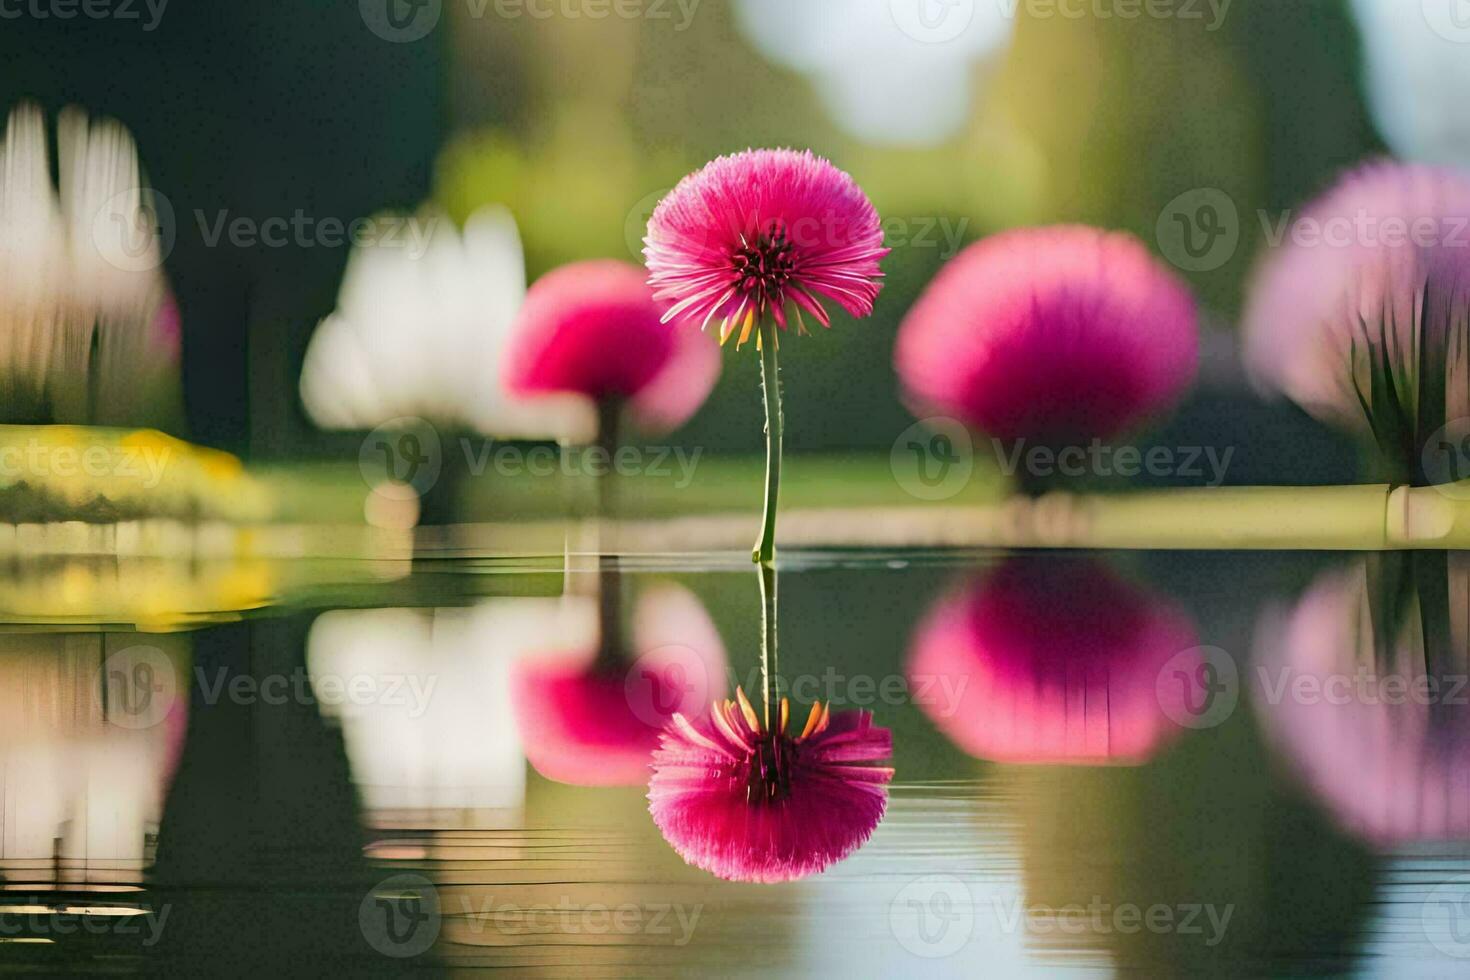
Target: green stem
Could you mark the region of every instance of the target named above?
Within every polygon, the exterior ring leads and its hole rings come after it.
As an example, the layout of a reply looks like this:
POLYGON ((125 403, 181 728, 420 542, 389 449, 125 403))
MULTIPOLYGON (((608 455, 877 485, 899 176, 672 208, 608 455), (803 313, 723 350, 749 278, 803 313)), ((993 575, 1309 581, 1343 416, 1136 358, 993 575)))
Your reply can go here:
POLYGON ((615 516, 617 505, 614 471, 611 463, 618 449, 622 402, 616 398, 598 402, 598 423, 597 446, 607 457, 607 467, 596 475, 600 533, 598 538, 599 622, 601 638, 598 659, 603 664, 621 663, 623 656, 621 575, 617 555, 606 553, 606 530, 615 516))
POLYGON ((762 615, 761 660, 764 724, 766 732, 775 732, 779 724, 779 682, 777 656, 777 572, 772 562, 761 562, 758 567, 762 602, 762 615))
POLYGON ((752 553, 752 561, 763 564, 773 563, 775 556, 775 537, 781 464, 783 420, 778 372, 776 331, 773 321, 763 317, 758 326, 761 349, 761 371, 766 421, 766 474, 763 517, 761 534, 752 553))

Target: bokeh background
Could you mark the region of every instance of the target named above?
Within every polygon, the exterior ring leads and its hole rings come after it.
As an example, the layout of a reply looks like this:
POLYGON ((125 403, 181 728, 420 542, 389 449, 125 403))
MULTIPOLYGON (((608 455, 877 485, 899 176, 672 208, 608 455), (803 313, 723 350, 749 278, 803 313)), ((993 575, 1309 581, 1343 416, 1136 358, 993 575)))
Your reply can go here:
MULTIPOLYGON (((33 98, 51 111, 71 101, 120 120, 136 133, 147 174, 181 216, 167 265, 185 321, 185 397, 192 438, 261 459, 355 452, 357 440, 316 433, 302 409, 296 381, 311 330, 333 308, 348 248, 209 245, 194 215, 353 217, 435 203, 460 222, 484 203, 504 203, 519 222, 531 279, 564 262, 603 255, 636 261, 644 221, 663 190, 712 156, 751 145, 806 145, 852 172, 889 224, 888 280, 874 316, 791 346, 787 357, 789 450, 886 450, 913 419, 901 402, 890 363, 896 324, 935 270, 962 245, 1008 226, 1083 221, 1136 233, 1161 255, 1160 222, 1180 195, 1212 188, 1234 203, 1239 244, 1205 270, 1182 269, 1210 314, 1201 384, 1171 426, 1174 444, 1240 445, 1230 483, 1349 478, 1352 455, 1292 408, 1258 404, 1234 365, 1232 333, 1250 271, 1267 235, 1259 213, 1277 220, 1358 160, 1386 151, 1369 112, 1361 30, 1350 0, 1242 0, 1172 4, 1174 16, 1124 19, 1096 6, 978 0, 924 5, 876 0, 657 0, 611 3, 552 0, 365 0, 284 4, 168 4, 155 19, 140 5, 140 19, 8 19, 0 33, 0 103, 33 98), (391 7, 405 28, 382 19, 391 7)), ((715 396, 674 440, 716 451, 756 451, 760 437, 756 357, 730 352, 715 396)))

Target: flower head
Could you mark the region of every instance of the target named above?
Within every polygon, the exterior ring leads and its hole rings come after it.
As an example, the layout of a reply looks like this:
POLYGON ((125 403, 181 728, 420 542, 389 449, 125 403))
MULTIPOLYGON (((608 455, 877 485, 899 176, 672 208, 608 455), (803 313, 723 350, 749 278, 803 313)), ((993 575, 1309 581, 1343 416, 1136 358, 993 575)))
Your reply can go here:
POLYGON ((737 688, 737 700, 713 704, 708 720, 692 721, 681 713, 672 719, 653 758, 653 773, 649 787, 650 813, 665 838, 686 862, 726 879, 762 882, 788 881, 813 874, 850 855, 869 837, 884 814, 893 769, 875 764, 891 754, 890 731, 872 725, 869 711, 831 712, 830 707, 815 703, 799 736, 787 734, 789 704, 782 699, 777 729, 766 731, 743 691, 737 688))
POLYGON ((1452 170, 1381 162, 1355 170, 1305 210, 1258 270, 1244 316, 1245 360, 1254 377, 1265 386, 1280 391, 1317 416, 1373 437, 1391 464, 1413 469, 1428 435, 1446 420, 1470 414, 1470 372, 1466 371, 1470 337, 1470 245, 1465 230, 1470 220, 1470 180, 1452 170))
POLYGON ((1176 400, 1195 376, 1198 345, 1195 305, 1186 287, 1130 236, 1077 225, 1005 232, 972 245, 943 268, 901 324, 895 354, 896 367, 915 410, 945 412, 996 438, 1063 439, 1105 438, 1118 434, 1176 400))
POLYGON ((538 280, 530 290, 514 328, 504 368, 504 380, 510 391, 524 395, 559 393, 582 395, 595 401, 627 400, 635 422, 645 429, 669 430, 683 423, 705 401, 720 369, 717 349, 709 339, 672 328, 663 321, 663 309, 654 298, 641 268, 614 260, 592 260, 565 265, 538 280))
POLYGON ((973 756, 1006 763, 1138 763, 1148 758, 1179 729, 1167 712, 1163 696, 1173 697, 1175 690, 1156 686, 1161 669, 1178 653, 1196 646, 1194 627, 1183 611, 1127 582, 1096 562, 1047 559, 1011 559, 979 584, 940 602, 917 631, 907 668, 915 690, 955 691, 955 700, 920 699, 920 707, 955 744, 973 756), (919 683, 937 678, 944 683, 919 683))
POLYGON ((682 319, 704 327, 718 321, 722 344, 739 330, 737 344, 747 341, 757 320, 768 315, 783 329, 794 318, 799 333, 806 333, 803 311, 830 328, 823 299, 830 299, 856 318, 869 315, 881 287, 879 261, 887 254, 876 209, 849 175, 809 151, 761 148, 718 158, 684 179, 657 207, 650 218, 645 250, 650 282, 658 299, 669 304, 664 320, 682 319))

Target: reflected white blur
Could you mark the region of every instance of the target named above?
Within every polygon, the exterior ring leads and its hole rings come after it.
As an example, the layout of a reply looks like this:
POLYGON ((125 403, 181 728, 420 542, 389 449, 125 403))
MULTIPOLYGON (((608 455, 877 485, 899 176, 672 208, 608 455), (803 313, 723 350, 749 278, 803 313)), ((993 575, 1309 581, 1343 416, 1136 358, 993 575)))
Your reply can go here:
POLYGON ((1462 0, 1353 0, 1364 46, 1367 96, 1376 124, 1395 154, 1407 160, 1465 167, 1470 166, 1470 115, 1464 111, 1463 97, 1470 84, 1470 15, 1462 0))
POLYGON ((363 800, 368 825, 380 825, 411 813, 417 825, 437 826, 436 813, 453 810, 519 810, 525 801, 526 761, 510 704, 509 668, 516 658, 551 641, 587 644, 596 639, 594 605, 586 600, 491 599, 469 609, 336 611, 324 614, 312 625, 306 661, 325 716, 340 720, 354 780, 363 800), (354 679, 371 679, 381 696, 335 699, 320 696, 327 678, 349 685, 354 679))
POLYGON ((0 637, 0 877, 12 884, 138 883, 152 855, 165 792, 182 746, 188 702, 177 695, 188 640, 178 637, 149 636, 146 641, 153 661, 173 666, 176 683, 158 686, 168 694, 155 712, 130 718, 106 711, 102 676, 107 658, 139 642, 134 634, 79 634, 59 636, 14 634, 0 637))
POLYGON ((976 86, 975 65, 1004 51, 1014 31, 1014 12, 1007 16, 1005 3, 969 2, 933 5, 943 24, 925 17, 925 0, 737 0, 737 22, 756 47, 773 62, 809 75, 833 120, 864 142, 885 145, 934 145, 958 133, 970 116, 976 86))

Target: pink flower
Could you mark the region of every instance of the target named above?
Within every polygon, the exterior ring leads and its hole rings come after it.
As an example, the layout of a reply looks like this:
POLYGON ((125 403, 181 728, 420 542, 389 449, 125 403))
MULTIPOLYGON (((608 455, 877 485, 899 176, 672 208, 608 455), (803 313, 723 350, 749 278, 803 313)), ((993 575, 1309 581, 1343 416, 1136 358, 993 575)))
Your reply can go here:
POLYGON ((635 786, 647 781, 649 764, 662 730, 676 712, 695 712, 725 693, 726 656, 719 634, 699 600, 679 586, 665 585, 644 595, 638 603, 634 625, 634 646, 640 656, 628 663, 601 663, 594 648, 541 655, 517 662, 512 675, 513 702, 528 761, 537 772, 549 779, 578 786, 635 786))
POLYGON ((1168 704, 1176 689, 1158 686, 1160 672, 1175 655, 1197 645, 1193 625, 1183 611, 1119 578, 1105 566, 1089 560, 1010 559, 977 585, 940 601, 917 631, 906 670, 920 708, 951 741, 971 755, 999 762, 1054 764, 1141 763, 1179 731, 1167 709, 1182 708, 1184 692, 1178 688, 1179 705, 1168 704))
POLYGON ((743 692, 737 688, 737 700, 713 705, 707 720, 692 721, 682 713, 672 720, 653 759, 654 772, 649 787, 650 813, 664 837, 686 862, 726 879, 769 883, 793 880, 813 874, 850 855, 870 837, 885 812, 891 768, 874 765, 891 753, 891 733, 872 725, 869 711, 833 712, 815 703, 799 737, 786 734, 788 703, 782 699, 779 729, 767 733, 743 692))
POLYGON ((649 431, 669 431, 686 421, 707 397, 719 373, 718 350, 708 338, 687 336, 663 322, 663 313, 638 266, 612 260, 593 260, 566 265, 540 278, 529 290, 512 332, 503 371, 504 383, 513 394, 525 396, 558 393, 580 394, 599 402, 626 401, 635 423, 649 431))
MULTIPOLYGON (((1365 564, 1323 575, 1291 611, 1264 619, 1258 632, 1255 703, 1266 732, 1303 781, 1346 831, 1379 846, 1470 838, 1470 709, 1463 701, 1456 678, 1426 668, 1426 651, 1417 608, 1413 607, 1393 635, 1377 633, 1365 564)), ((1467 645, 1462 624, 1442 623, 1451 636, 1447 652, 1460 659, 1467 645)), ((1465 595, 1465 572, 1453 570, 1460 557, 1451 555, 1450 596, 1465 595)))
POLYGON ((1194 378, 1198 347, 1195 305, 1186 287, 1133 237, 1077 225, 1006 232, 973 244, 943 268, 901 324, 895 352, 896 367, 915 411, 947 413, 988 434, 1001 439, 1069 440, 1113 437, 1176 401, 1194 378))
POLYGON ((803 310, 827 328, 831 323, 821 298, 830 299, 856 318, 869 315, 880 289, 880 260, 887 254, 877 211, 849 175, 808 151, 761 149, 720 157, 683 179, 651 214, 645 250, 650 283, 659 299, 670 304, 663 318, 697 322, 701 329, 718 320, 722 344, 739 328, 738 345, 748 340, 756 320, 769 314, 783 330, 793 317, 800 333, 806 333, 803 310))
POLYGON ((1412 430, 1418 411, 1428 407, 1441 421, 1470 414, 1470 381, 1465 370, 1466 325, 1470 316, 1470 179, 1448 169, 1381 162, 1355 169, 1304 211, 1257 270, 1243 319, 1246 364, 1258 382, 1283 393, 1316 416, 1375 437, 1393 461, 1413 465, 1421 441, 1412 430), (1447 386, 1434 406, 1419 406, 1420 376, 1430 365, 1447 386), (1401 423, 1408 424, 1408 459, 1394 434, 1401 423))

